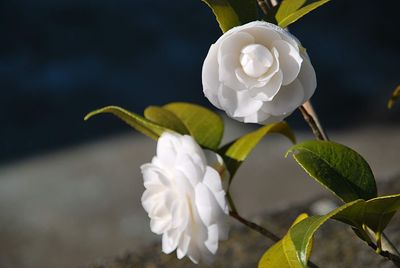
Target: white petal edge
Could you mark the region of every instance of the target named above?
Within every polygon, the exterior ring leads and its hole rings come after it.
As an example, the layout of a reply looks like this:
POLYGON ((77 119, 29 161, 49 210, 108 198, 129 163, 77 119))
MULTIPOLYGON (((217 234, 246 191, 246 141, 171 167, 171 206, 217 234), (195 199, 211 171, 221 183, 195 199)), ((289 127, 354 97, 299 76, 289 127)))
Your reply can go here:
POLYGON ((275 116, 279 116, 286 115, 293 112, 297 108, 303 103, 304 97, 304 92, 301 84, 297 78, 290 84, 286 86, 282 86, 281 90, 279 92, 271 102, 265 102, 261 109, 265 112, 275 116))
POLYGON ((283 73, 283 79, 282 84, 287 85, 294 81, 297 77, 300 71, 303 60, 299 52, 298 48, 293 47, 291 44, 283 40, 277 40, 273 42, 273 46, 278 50, 279 54, 279 58, 280 68, 283 73))
POLYGON ((205 95, 213 105, 222 110, 222 108, 218 100, 218 95, 217 93, 220 82, 218 76, 218 68, 217 55, 218 49, 216 45, 211 45, 211 46, 203 64, 202 71, 202 77, 203 91, 205 95))
POLYGON ((314 93, 317 86, 317 81, 315 71, 307 54, 305 53, 302 55, 304 60, 303 59, 302 67, 298 76, 298 78, 303 87, 304 93, 304 102, 310 99, 314 93))

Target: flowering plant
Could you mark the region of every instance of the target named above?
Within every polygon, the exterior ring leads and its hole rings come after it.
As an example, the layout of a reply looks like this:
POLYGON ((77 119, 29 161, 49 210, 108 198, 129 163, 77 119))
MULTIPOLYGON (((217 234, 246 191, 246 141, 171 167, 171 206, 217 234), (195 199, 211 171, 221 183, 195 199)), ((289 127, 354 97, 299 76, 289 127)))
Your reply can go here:
MULTIPOLYGON (((400 254, 383 232, 400 206, 400 194, 379 196, 374 176, 368 164, 361 155, 346 146, 330 141, 325 133, 309 100, 316 89, 317 81, 310 58, 298 39, 288 32, 287 27, 305 15, 323 5, 330 0, 283 0, 278 2, 271 0, 202 0, 213 10, 223 34, 210 48, 203 65, 202 76, 204 94, 214 106, 226 112, 229 117, 242 122, 261 124, 259 128, 227 144, 221 145, 224 127, 221 117, 209 109, 190 103, 170 103, 161 107, 149 106, 142 116, 115 106, 109 106, 89 113, 85 119, 101 113, 112 113, 141 133, 157 141, 156 157, 142 167, 145 190, 142 197, 142 204, 150 219, 150 227, 153 232, 162 236, 162 251, 168 254, 175 251, 179 259, 186 256, 195 263, 203 261, 209 263, 217 252, 219 241, 229 239, 227 217, 232 217, 275 242, 260 258, 259 267, 317 267, 310 259, 314 234, 327 221, 332 219, 349 225, 357 236, 377 253, 400 267, 400 254), (273 133, 283 135, 295 144, 287 151, 307 174, 339 198, 344 204, 324 215, 309 216, 301 213, 284 236, 280 238, 268 230, 241 217, 230 194, 230 186, 237 170, 263 137, 273 133), (295 136, 288 124, 282 121, 296 109, 300 110, 317 139, 296 144, 295 136), (260 19, 260 10, 264 14, 260 19)), ((390 108, 400 94, 397 89, 389 103, 390 108)))

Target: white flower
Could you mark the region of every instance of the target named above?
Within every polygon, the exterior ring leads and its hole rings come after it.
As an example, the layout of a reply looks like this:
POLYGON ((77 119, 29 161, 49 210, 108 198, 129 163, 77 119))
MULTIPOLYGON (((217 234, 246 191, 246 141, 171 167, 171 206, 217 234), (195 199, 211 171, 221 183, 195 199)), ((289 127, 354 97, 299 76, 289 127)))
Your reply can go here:
POLYGON ((255 21, 232 29, 224 34, 212 45, 204 62, 202 73, 203 89, 205 95, 213 105, 225 111, 231 117, 239 121, 263 124, 280 121, 289 115, 312 96, 316 87, 316 81, 315 72, 310 62, 309 57, 296 38, 282 28, 270 23, 259 21, 255 21))
POLYGON ((151 163, 144 164, 141 168, 143 174, 145 190, 142 197, 142 204, 151 219, 150 225, 152 232, 162 235, 162 251, 168 254, 176 249, 178 258, 182 259, 186 255, 196 264, 201 259, 207 262, 211 261, 218 248, 218 241, 228 238, 228 226, 226 222, 228 212, 228 208, 225 196, 225 192, 222 187, 221 176, 212 166, 220 170, 221 164, 221 158, 212 152, 206 152, 217 162, 208 164, 205 153, 191 136, 178 134, 170 132, 164 132, 158 140, 157 149, 157 155, 153 158, 151 163))

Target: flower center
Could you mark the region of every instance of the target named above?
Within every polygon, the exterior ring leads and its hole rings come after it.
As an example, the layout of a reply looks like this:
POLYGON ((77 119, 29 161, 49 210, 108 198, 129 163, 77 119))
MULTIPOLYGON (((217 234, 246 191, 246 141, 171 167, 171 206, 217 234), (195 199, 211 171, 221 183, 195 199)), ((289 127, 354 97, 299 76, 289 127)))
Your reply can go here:
POLYGON ((241 50, 240 61, 243 70, 248 76, 256 78, 266 73, 271 66, 273 62, 273 57, 269 49, 262 45, 258 44, 252 44, 246 46, 241 50))

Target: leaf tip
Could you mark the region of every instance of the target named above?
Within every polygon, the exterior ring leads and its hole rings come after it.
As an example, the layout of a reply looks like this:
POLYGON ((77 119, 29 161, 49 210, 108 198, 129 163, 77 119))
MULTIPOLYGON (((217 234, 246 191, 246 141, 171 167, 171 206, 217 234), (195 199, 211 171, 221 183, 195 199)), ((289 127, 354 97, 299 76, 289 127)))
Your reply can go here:
POLYGON ((309 217, 310 216, 306 213, 301 213, 295 220, 292 224, 292 227, 298 223, 309 217))
POLYGON ((96 115, 98 110, 97 110, 90 112, 85 115, 84 117, 84 121, 88 121, 89 119, 95 115, 96 115))
POLYGON ((293 158, 294 156, 294 148, 292 147, 290 148, 289 148, 285 154, 285 158, 287 158, 290 153, 293 153, 293 158))
POLYGON ((117 106, 111 106, 113 105, 109 106, 108 106, 94 110, 85 115, 84 120, 85 121, 87 121, 94 116, 101 113, 106 112, 110 110, 116 109, 117 110, 121 110, 121 108, 117 106))

